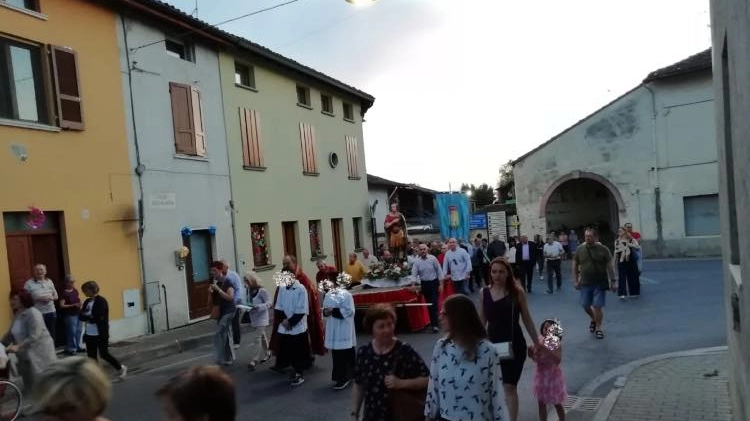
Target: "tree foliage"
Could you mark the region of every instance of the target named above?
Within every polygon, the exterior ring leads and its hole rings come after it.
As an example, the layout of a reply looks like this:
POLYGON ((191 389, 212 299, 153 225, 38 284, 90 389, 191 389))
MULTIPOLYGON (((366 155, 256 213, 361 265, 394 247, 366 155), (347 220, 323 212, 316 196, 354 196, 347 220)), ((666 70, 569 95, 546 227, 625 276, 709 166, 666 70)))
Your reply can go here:
POLYGON ((474 201, 477 208, 485 206, 493 203, 495 199, 495 192, 493 188, 489 184, 485 183, 478 185, 462 183, 460 190, 463 193, 471 192, 471 199, 474 201))

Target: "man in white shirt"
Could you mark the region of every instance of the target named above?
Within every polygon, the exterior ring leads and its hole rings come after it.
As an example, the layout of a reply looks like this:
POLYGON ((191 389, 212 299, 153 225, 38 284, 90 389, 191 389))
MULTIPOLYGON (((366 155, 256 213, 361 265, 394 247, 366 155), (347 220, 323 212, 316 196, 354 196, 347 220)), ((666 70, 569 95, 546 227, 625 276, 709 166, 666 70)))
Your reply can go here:
POLYGON ((47 278, 47 267, 43 264, 37 264, 34 268, 34 278, 30 279, 24 284, 24 288, 30 293, 34 302, 34 307, 42 313, 45 325, 54 341, 56 338, 56 312, 55 303, 58 299, 58 295, 53 281, 47 278))
POLYGON ((295 387, 304 383, 303 371, 309 365, 310 355, 310 343, 307 328, 307 317, 310 312, 306 288, 295 279, 287 286, 279 286, 275 311, 275 318, 282 321, 278 326, 279 342, 277 360, 276 364, 281 367, 290 365, 294 368, 290 378, 290 384, 295 387))
POLYGON ((561 270, 561 261, 565 253, 564 248, 559 242, 555 241, 552 235, 548 235, 546 243, 543 248, 544 257, 546 261, 547 271, 547 279, 548 287, 547 294, 553 294, 553 288, 552 275, 554 270, 556 278, 558 292, 561 288, 562 283, 561 270))
POLYGON ((366 268, 368 269, 373 266, 378 264, 379 262, 377 258, 373 255, 372 255, 368 249, 363 249, 362 252, 360 259, 359 259, 365 267, 366 268))
POLYGON ((445 254, 442 270, 444 274, 448 274, 445 279, 451 279, 455 293, 460 293, 469 296, 467 283, 472 269, 471 259, 469 254, 465 249, 458 247, 458 243, 455 238, 451 238, 448 242, 449 249, 445 254))
POLYGON ((414 261, 412 268, 412 276, 416 279, 418 276, 421 286, 421 292, 425 299, 431 305, 428 309, 433 333, 437 333, 439 330, 438 310, 439 302, 439 295, 441 288, 441 281, 443 274, 439 263, 436 257, 428 253, 428 247, 425 243, 418 246, 418 256, 414 261))

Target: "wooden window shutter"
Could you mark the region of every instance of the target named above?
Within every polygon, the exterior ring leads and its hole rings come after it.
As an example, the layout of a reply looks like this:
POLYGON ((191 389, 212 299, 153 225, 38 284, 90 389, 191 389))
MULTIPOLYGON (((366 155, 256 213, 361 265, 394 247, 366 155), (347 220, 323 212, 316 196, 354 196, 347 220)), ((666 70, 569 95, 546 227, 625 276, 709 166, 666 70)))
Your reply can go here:
POLYGON ((196 155, 195 135, 194 122, 192 114, 192 91, 190 86, 177 83, 171 83, 169 88, 171 101, 175 143, 175 150, 177 154, 196 155))
POLYGON ((200 93, 196 87, 191 87, 191 99, 193 124, 195 135, 195 154, 201 156, 206 156, 207 150, 205 135, 204 123, 201 104, 200 93))
POLYGON ((240 120, 242 141, 243 161, 243 166, 255 168, 264 168, 264 163, 262 149, 262 142, 259 118, 259 114, 257 111, 240 108, 240 120))
POLYGON ((300 123, 300 137, 303 168, 303 173, 314 174, 318 174, 318 171, 316 155, 316 141, 314 128, 311 124, 300 123))
POLYGON ((352 136, 346 136, 346 146, 347 156, 348 172, 349 178, 359 178, 359 160, 358 145, 357 138, 352 136))
POLYGON ((77 56, 76 52, 66 47, 56 46, 50 46, 51 62, 55 93, 55 101, 58 124, 61 128, 73 130, 84 130, 84 124, 77 56))

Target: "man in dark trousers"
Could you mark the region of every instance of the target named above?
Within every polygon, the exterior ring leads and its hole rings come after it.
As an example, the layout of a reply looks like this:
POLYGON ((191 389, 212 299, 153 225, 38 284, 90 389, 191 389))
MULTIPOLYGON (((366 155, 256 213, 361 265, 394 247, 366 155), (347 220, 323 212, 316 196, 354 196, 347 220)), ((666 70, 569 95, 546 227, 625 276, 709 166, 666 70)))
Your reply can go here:
POLYGON ((537 248, 535 243, 528 240, 528 235, 522 235, 521 240, 516 247, 516 262, 520 268, 521 276, 521 283, 525 284, 527 293, 531 293, 534 274, 534 270, 537 260, 537 248))

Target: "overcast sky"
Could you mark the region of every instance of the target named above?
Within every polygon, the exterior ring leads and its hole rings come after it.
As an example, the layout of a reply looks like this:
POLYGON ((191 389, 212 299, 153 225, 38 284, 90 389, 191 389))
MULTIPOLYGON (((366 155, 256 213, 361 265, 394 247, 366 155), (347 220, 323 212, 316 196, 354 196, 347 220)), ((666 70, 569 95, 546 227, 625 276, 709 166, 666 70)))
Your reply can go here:
MULTIPOLYGON (((221 26, 225 30, 240 35, 376 96, 375 106, 367 113, 364 127, 367 173, 440 190, 457 189, 461 182, 495 184, 500 165, 525 153, 639 83, 650 72, 710 47, 709 0, 568 0, 564 1, 444 0, 381 0, 369 7, 356 8, 341 0, 300 0, 295 3, 221 26)), ((198 0, 198 17, 212 24, 286 1, 282 0, 198 0)), ((196 0, 168 0, 172 4, 189 13, 195 8, 196 0)))

